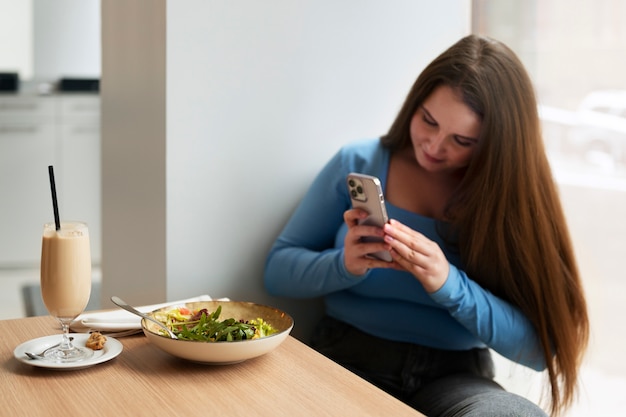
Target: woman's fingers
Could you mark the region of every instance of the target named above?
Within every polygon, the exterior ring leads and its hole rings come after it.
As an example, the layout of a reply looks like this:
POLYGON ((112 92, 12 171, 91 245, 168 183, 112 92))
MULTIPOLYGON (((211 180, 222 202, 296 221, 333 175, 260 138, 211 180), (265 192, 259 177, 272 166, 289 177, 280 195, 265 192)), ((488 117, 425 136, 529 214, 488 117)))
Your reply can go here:
POLYGON ((437 243, 429 239, 422 234, 406 226, 395 220, 391 220, 388 224, 384 226, 385 240, 392 248, 392 256, 397 263, 416 277, 428 292, 433 292, 440 288, 445 282, 447 278, 449 270, 449 263, 443 252, 437 243))
POLYGON ((372 253, 389 250, 390 246, 383 241, 384 235, 383 229, 375 226, 359 225, 359 220, 367 218, 367 212, 357 209, 351 209, 344 212, 344 220, 349 228, 344 239, 344 263, 347 270, 354 275, 364 275, 369 269, 376 268, 382 268, 397 267, 397 265, 392 265, 392 263, 374 258, 370 254, 372 253))

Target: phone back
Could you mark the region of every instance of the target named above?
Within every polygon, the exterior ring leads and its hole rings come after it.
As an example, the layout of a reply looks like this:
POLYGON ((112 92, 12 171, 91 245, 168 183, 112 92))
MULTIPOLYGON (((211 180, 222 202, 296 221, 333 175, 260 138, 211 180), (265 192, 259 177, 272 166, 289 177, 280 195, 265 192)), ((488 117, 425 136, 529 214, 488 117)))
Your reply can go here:
POLYGON ((348 189, 352 203, 352 208, 359 208, 369 213, 369 216, 360 223, 362 224, 372 225, 381 227, 388 221, 381 184, 378 178, 364 174, 350 173, 347 178, 348 189))
MULTIPOLYGON (((360 222, 360 224, 370 225, 382 227, 388 220, 382 188, 379 178, 363 174, 352 173, 347 176, 347 184, 353 208, 359 208, 369 213, 368 217, 360 222)), ((382 251, 369 254, 371 256, 389 262, 393 261, 390 253, 386 251, 382 251)), ((370 237, 363 237, 361 241, 368 242, 378 242, 383 240, 380 237, 372 236, 370 237)))

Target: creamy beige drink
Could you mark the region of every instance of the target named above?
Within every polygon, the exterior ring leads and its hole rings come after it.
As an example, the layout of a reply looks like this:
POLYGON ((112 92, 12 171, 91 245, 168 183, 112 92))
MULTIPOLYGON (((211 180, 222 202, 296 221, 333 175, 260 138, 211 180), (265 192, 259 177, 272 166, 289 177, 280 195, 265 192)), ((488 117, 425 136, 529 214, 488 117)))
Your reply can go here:
POLYGON ((43 300, 50 314, 62 321, 70 321, 79 315, 85 308, 89 300, 91 288, 91 267, 90 244, 87 224, 79 222, 62 222, 60 231, 55 231, 55 223, 45 224, 44 229, 42 243, 41 272, 41 288, 43 300))

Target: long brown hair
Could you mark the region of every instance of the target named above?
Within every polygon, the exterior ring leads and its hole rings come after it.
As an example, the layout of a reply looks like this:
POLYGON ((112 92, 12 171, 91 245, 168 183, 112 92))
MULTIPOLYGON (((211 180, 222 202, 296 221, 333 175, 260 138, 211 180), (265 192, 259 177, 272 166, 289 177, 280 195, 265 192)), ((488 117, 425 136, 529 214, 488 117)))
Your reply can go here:
POLYGON ((589 339, 589 324, 584 293, 566 221, 544 148, 533 85, 519 58, 505 45, 492 39, 471 35, 462 39, 439 56, 420 74, 383 142, 394 151, 410 146, 409 123, 417 108, 437 86, 448 85, 461 94, 463 101, 483 119, 479 142, 464 176, 446 208, 446 213, 468 275, 486 289, 519 307, 534 325, 543 349, 549 382, 551 414, 557 416, 571 405, 576 395, 578 372, 589 339))

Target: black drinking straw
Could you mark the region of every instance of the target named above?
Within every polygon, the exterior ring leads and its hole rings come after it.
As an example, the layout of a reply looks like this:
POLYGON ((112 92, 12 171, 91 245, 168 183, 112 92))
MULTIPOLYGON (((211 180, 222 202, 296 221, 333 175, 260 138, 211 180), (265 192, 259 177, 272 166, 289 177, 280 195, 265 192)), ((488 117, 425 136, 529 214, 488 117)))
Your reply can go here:
POLYGON ((53 167, 51 164, 48 168, 49 174, 53 206, 54 214, 56 230, 59 231, 61 227, 59 215, 57 198, 53 167))

